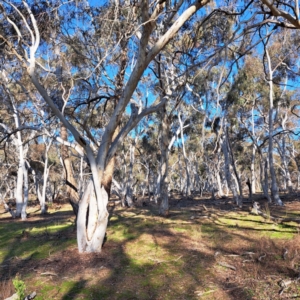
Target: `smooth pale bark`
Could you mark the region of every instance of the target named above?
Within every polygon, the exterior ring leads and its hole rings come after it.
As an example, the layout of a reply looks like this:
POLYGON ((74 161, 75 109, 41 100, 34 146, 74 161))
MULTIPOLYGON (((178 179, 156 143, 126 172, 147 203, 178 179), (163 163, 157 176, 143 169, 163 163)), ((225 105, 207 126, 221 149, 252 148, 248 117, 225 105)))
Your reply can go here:
POLYGON ((229 156, 228 145, 226 137, 226 134, 222 134, 224 135, 220 138, 220 142, 222 150, 224 157, 224 162, 225 176, 228 186, 231 191, 233 195, 233 197, 237 205, 241 207, 242 206, 242 202, 237 192, 237 187, 235 184, 235 182, 232 177, 232 173, 230 169, 230 160, 229 156))
MULTIPOLYGON (((169 42, 177 33, 187 20, 191 18, 198 10, 210 2, 209 0, 196 1, 183 11, 180 16, 174 14, 170 21, 171 26, 155 43, 149 50, 149 44, 150 37, 157 24, 156 21, 164 9, 165 3, 156 3, 151 15, 149 15, 150 8, 147 1, 142 1, 140 6, 142 29, 139 46, 138 56, 133 70, 125 86, 117 87, 121 95, 117 102, 108 124, 106 126, 96 158, 95 158, 91 148, 84 138, 77 130, 64 116, 49 96, 45 88, 43 87, 35 73, 36 55, 40 42, 40 34, 37 22, 30 8, 26 2, 22 2, 29 16, 26 18, 22 16, 25 23, 26 32, 31 40, 29 50, 30 54, 28 59, 24 57, 24 51, 18 51, 9 40, 5 40, 13 54, 22 62, 30 77, 32 82, 38 91, 52 111, 72 134, 77 143, 82 146, 89 161, 92 173, 92 179, 85 191, 80 202, 77 223, 78 228, 77 235, 79 252, 100 252, 106 229, 108 217, 106 205, 109 197, 114 163, 114 155, 118 149, 109 152, 113 142, 116 131, 121 122, 125 110, 144 72, 150 63, 155 57, 169 42), (93 197, 96 197, 97 206, 97 212, 93 211, 97 216, 87 223, 88 228, 86 229, 86 221, 87 210, 91 202, 91 206, 95 207, 93 197), (87 236, 87 232, 93 233, 93 237, 87 236), (30 27, 27 22, 30 18, 30 27), (97 219, 95 227, 95 218, 97 219), (92 226, 93 230, 88 227, 92 226), (173 19, 176 15, 177 19, 173 19)), ((24 39, 17 26, 13 23, 14 28, 17 32, 19 39, 24 39)), ((125 75, 125 69, 121 72, 125 75)), ((164 173, 165 178, 168 173, 164 173)))
POLYGON ((191 182, 189 166, 189 161, 186 152, 184 139, 183 132, 183 123, 181 119, 181 115, 179 111, 178 116, 178 118, 180 126, 180 135, 182 147, 183 155, 185 164, 186 180, 186 187, 185 194, 186 196, 190 196, 191 194, 191 182))
MULTIPOLYGON (((15 194, 16 202, 16 217, 20 217, 21 215, 23 204, 23 185, 24 171, 23 167, 24 163, 22 159, 19 158, 19 162, 17 175, 16 190, 15 194)), ((20 152, 19 151, 19 155, 21 155, 24 153, 20 154, 20 152)))
POLYGON ((135 148, 137 137, 136 137, 132 143, 130 145, 130 151, 129 149, 130 155, 130 161, 129 165, 127 182, 126 191, 126 202, 129 207, 132 207, 133 205, 133 168, 135 160, 135 148))
MULTIPOLYGON (((272 21, 272 23, 277 23, 281 26, 283 25, 287 27, 288 28, 296 29, 300 29, 299 10, 298 1, 292 1, 290 4, 292 9, 296 12, 297 18, 287 12, 286 9, 282 10, 278 5, 279 3, 276 1, 265 0, 261 0, 261 2, 267 6, 270 10, 272 15, 276 17, 280 17, 284 19, 289 22, 282 22, 282 20, 278 20, 278 21, 272 18, 270 21, 272 21), (293 3, 294 2, 295 7, 292 7, 293 3)), ((282 4, 285 6, 284 2, 282 4)))
POLYGON ((24 162, 23 166, 24 186, 24 196, 22 208, 21 213, 21 219, 24 220, 27 218, 26 207, 27 209, 28 199, 29 192, 28 175, 28 168, 26 162, 24 162))
POLYGON ((273 119, 274 111, 273 90, 273 72, 272 68, 271 59, 268 50, 266 50, 266 54, 267 58, 269 73, 268 84, 269 82, 269 147, 268 151, 269 167, 271 178, 271 191, 275 204, 282 206, 283 204, 279 196, 275 170, 274 166, 273 149, 273 119))
MULTIPOLYGON (((252 146, 251 161, 250 169, 251 173, 251 186, 252 194, 255 194, 256 192, 256 184, 255 167, 255 162, 256 146, 254 142, 253 142, 252 146)), ((254 115, 254 107, 252 107, 251 113, 252 133, 253 137, 255 137, 255 132, 254 115)))
POLYGON ((223 189, 221 181, 221 179, 219 171, 217 171, 216 174, 217 183, 218 187, 218 193, 219 197, 223 197, 224 195, 223 189))
POLYGON ((45 153, 44 157, 45 157, 44 165, 43 182, 43 186, 42 193, 40 201, 41 210, 41 214, 45 214, 47 213, 46 200, 46 192, 48 181, 49 172, 51 167, 50 165, 48 168, 48 162, 49 164, 48 157, 48 153, 50 149, 52 142, 51 138, 47 145, 46 141, 44 141, 45 145, 45 153))
MULTIPOLYGON (((24 170, 24 162, 25 164, 24 157, 24 153, 23 144, 20 131, 18 131, 16 135, 15 143, 18 150, 19 159, 17 177, 16 196, 15 194, 16 200, 16 217, 20 217, 22 212, 23 204, 23 190, 24 170)), ((19 117, 17 113, 15 106, 14 108, 14 116, 16 128, 18 128, 20 125, 19 117)))
MULTIPOLYGON (((287 186, 287 188, 290 194, 293 190, 293 186, 292 184, 291 177, 288 166, 287 150, 286 143, 286 137, 284 134, 282 137, 282 143, 280 148, 279 146, 280 151, 279 152, 282 160, 282 164, 284 171, 284 180, 285 190, 287 186)), ((287 111, 285 111, 285 113, 283 117, 282 118, 281 125, 283 130, 286 130, 287 115, 287 111)))
POLYGON ((100 189, 102 197, 102 201, 99 208, 99 203, 96 198, 93 185, 93 181, 90 180, 79 204, 79 208, 77 220, 77 239, 78 249, 80 253, 100 252, 102 248, 103 242, 105 237, 108 219, 108 212, 106 208, 108 201, 108 195, 106 191, 103 186, 100 189))
POLYGON ((263 176, 262 186, 265 197, 267 198, 269 203, 273 202, 269 194, 269 186, 268 169, 268 160, 266 157, 265 162, 265 163, 261 165, 263 171, 264 177, 263 176))
POLYGON ((154 191, 153 199, 156 204, 158 201, 159 196, 160 198, 161 192, 161 182, 162 178, 161 171, 161 164, 159 167, 158 174, 157 174, 155 182, 156 182, 155 188, 154 191))
POLYGON ((256 183, 255 166, 255 159, 256 151, 256 147, 253 143, 252 147, 251 160, 250 168, 251 174, 251 180, 250 182, 251 186, 251 190, 254 195, 256 192, 256 183))
MULTIPOLYGON (((21 217, 23 220, 26 219, 27 213, 26 215, 26 210, 28 202, 28 170, 27 170, 25 158, 27 154, 28 150, 28 145, 24 146, 21 135, 21 131, 17 131, 16 136, 12 138, 18 150, 19 160, 17 176, 16 197, 16 217, 21 217)), ((13 113, 16 129, 20 128, 20 121, 18 112, 15 106, 11 97, 10 98, 11 102, 14 113, 13 113)))

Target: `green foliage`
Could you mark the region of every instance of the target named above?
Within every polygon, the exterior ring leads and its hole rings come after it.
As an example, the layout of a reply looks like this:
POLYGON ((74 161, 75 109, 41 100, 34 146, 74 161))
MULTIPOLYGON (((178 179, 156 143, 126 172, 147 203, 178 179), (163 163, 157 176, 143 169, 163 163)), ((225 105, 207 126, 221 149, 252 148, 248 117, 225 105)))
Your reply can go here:
POLYGON ((25 285, 24 281, 23 281, 16 276, 14 280, 13 278, 13 284, 18 295, 19 299, 19 300, 23 300, 23 299, 25 296, 26 285, 25 285))

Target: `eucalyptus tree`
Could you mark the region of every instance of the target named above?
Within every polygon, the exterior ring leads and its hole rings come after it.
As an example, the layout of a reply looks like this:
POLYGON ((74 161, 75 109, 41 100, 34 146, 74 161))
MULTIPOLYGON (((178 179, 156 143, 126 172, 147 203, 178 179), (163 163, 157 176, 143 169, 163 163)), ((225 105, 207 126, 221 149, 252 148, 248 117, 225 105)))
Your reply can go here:
MULTIPOLYGON (((96 158, 93 152, 91 134, 81 130, 66 118, 55 104, 51 96, 51 91, 44 86, 42 73, 53 76, 53 66, 50 61, 46 61, 40 55, 41 42, 44 42, 38 18, 34 11, 38 7, 38 3, 28 3, 24 1, 20 4, 7 1, 2 6, 1 18, 7 31, 1 32, 1 39, 5 44, 4 49, 19 60, 20 68, 29 75, 32 83, 54 115, 60 120, 73 136, 89 162, 92 174, 92 179, 87 185, 79 204, 79 208, 77 224, 77 239, 80 252, 100 252, 105 233, 108 219, 108 214, 106 206, 109 196, 114 157, 119 143, 138 122, 142 117, 160 108, 165 104, 166 98, 149 107, 144 107, 141 112, 131 104, 131 116, 124 128, 118 128, 124 112, 138 85, 147 67, 155 57, 168 43, 191 17, 210 1, 195 2, 187 6, 183 2, 150 4, 145 1, 141 2, 136 16, 136 7, 120 2, 103 7, 90 7, 83 3, 78 7, 72 6, 72 2, 63 6, 47 7, 46 12, 50 15, 55 12, 61 19, 66 11, 75 12, 68 14, 70 26, 74 24, 75 28, 62 34, 65 38, 62 42, 70 47, 72 55, 68 61, 72 64, 72 58, 77 57, 77 61, 84 61, 86 67, 77 68, 82 72, 76 79, 76 87, 85 87, 87 93, 96 94, 99 99, 110 100, 112 113, 108 122, 103 127, 100 146, 95 148, 96 158), (97 76, 100 71, 107 76, 101 79, 104 83, 113 78, 105 87, 94 85, 91 78, 97 76), (158 40, 152 35, 154 28, 164 21, 166 30, 158 40), (96 37, 99 31, 98 43, 94 45, 87 43, 93 33, 96 37), (114 65, 120 66, 115 74, 108 74, 107 69, 113 70, 114 65), (106 22, 106 37, 101 31, 106 22), (108 25, 118 24, 119 32, 115 32, 116 28, 108 25), (137 53, 132 56, 131 49, 138 49, 137 53), (112 44, 106 44, 106 40, 111 40, 112 44), (128 64, 131 60, 133 69, 128 64), (81 20, 85 20, 84 27, 81 20), (74 39, 77 44, 71 43, 74 39), (108 62, 111 67, 105 66, 108 62), (128 78, 125 71, 129 73, 128 78)), ((92 101, 89 97, 86 104, 87 108, 92 101)), ((47 41, 42 46, 47 47, 47 41)))
MULTIPOLYGON (((278 189, 274 165, 273 148, 274 123, 278 121, 279 117, 280 107, 288 105, 290 91, 286 93, 289 73, 293 76, 295 75, 294 68, 293 57, 295 57, 294 51, 298 49, 293 48, 294 41, 289 44, 290 33, 283 29, 283 32, 273 38, 268 38, 268 43, 264 43, 264 66, 269 89, 269 116, 268 120, 269 124, 269 150, 268 148, 270 173, 272 181, 271 190, 275 203, 279 205, 283 205, 278 193, 278 189)), ((286 175, 286 179, 289 183, 291 185, 289 172, 287 168, 286 156, 285 139, 283 139, 283 147, 279 148, 281 155, 284 168, 286 175)), ((285 132, 286 127, 286 111, 282 117, 281 124, 285 132)))
MULTIPOLYGON (((4 135, 2 142, 8 142, 15 149, 18 154, 17 165, 17 173, 15 197, 16 199, 16 217, 20 217, 25 220, 27 215, 26 210, 28 201, 29 189, 28 171, 29 167, 28 163, 26 159, 29 148, 29 143, 36 134, 36 131, 40 129, 39 126, 32 117, 32 110, 23 105, 23 94, 19 85, 16 84, 15 80, 10 78, 7 74, 6 70, 2 70, 1 74, 0 74, 2 82, 1 86, 2 98, 2 114, 5 109, 6 118, 0 122, 0 127, 2 128, 4 135), (30 126, 26 124, 31 123, 30 126)), ((13 76, 18 76, 18 74, 13 73, 13 76)))

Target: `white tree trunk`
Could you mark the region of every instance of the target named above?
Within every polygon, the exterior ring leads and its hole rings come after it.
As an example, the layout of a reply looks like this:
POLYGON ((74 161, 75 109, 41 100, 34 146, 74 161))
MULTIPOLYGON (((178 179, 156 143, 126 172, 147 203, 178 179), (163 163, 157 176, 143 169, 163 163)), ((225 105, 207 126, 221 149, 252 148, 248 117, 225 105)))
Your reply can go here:
POLYGON ((137 136, 130 146, 130 162, 129 166, 127 183, 126 190, 126 202, 129 207, 132 207, 133 205, 133 168, 135 160, 135 148, 137 136))
POLYGON ((219 171, 217 171, 216 174, 217 181, 218 187, 218 193, 219 197, 223 197, 224 195, 222 185, 219 171))
POLYGON ((21 215, 22 220, 24 220, 27 218, 26 207, 27 209, 28 199, 29 192, 28 177, 28 168, 26 162, 24 162, 23 167, 24 185, 24 198, 22 206, 21 215))
MULTIPOLYGON (((24 153, 23 144, 20 131, 18 131, 16 135, 15 143, 18 149, 19 161, 17 177, 16 196, 16 217, 20 217, 22 213, 23 207, 23 190, 24 172, 25 168, 24 153)), ((13 103, 12 104, 14 111, 14 116, 16 128, 19 128, 20 126, 19 116, 17 111, 16 108, 13 103)), ((25 215, 23 214, 22 218, 25 215)))
MULTIPOLYGON (((287 187, 290 194, 293 190, 292 181, 291 182, 291 177, 288 166, 287 152, 286 141, 286 137, 284 134, 282 137, 282 145, 280 153, 281 155, 282 163, 284 170, 284 182, 287 187)), ((282 129, 285 130, 286 130, 287 112, 286 110, 285 115, 282 119, 282 129)))
POLYGON ((256 147, 253 143, 252 147, 251 162, 250 168, 251 172, 251 185, 252 193, 255 194, 256 192, 256 184, 255 167, 255 157, 256 151, 256 147))
MULTIPOLYGON (((255 162, 256 146, 254 142, 253 143, 252 147, 251 162, 250 168, 251 174, 251 184, 252 194, 255 194, 256 192, 256 184, 255 167, 255 162)), ((253 139, 255 136, 255 132, 254 115, 254 107, 252 107, 252 131, 253 139)))
POLYGON ((270 202, 271 204, 272 200, 269 194, 269 187, 268 170, 268 160, 266 157, 265 162, 266 163, 263 163, 263 159, 260 160, 262 160, 261 165, 261 174, 263 174, 262 182, 262 186, 263 192, 265 196, 268 200, 269 204, 270 202))
POLYGON ((77 220, 77 237, 78 249, 80 253, 101 252, 102 246, 104 241, 108 220, 108 210, 107 212, 108 195, 103 186, 101 188, 99 183, 97 183, 100 190, 100 194, 101 198, 97 200, 94 190, 94 184, 92 180, 90 180, 79 203, 79 208, 77 220))
POLYGON ((184 160, 185 164, 186 180, 186 188, 185 192, 186 196, 190 196, 191 194, 191 181, 189 167, 189 161, 186 153, 185 146, 184 138, 183 133, 183 125, 180 112, 178 114, 178 118, 180 126, 180 134, 182 146, 184 160))
POLYGON ((23 182, 24 176, 23 171, 24 173, 23 164, 24 164, 22 160, 19 157, 19 163, 17 175, 16 190, 15 196, 16 198, 16 217, 20 217, 21 215, 23 203, 23 182))
POLYGON ((271 178, 271 192, 275 203, 282 206, 283 204, 279 196, 274 165, 273 150, 273 115, 274 111, 273 96, 273 72, 272 68, 271 61, 268 50, 266 50, 266 54, 268 63, 269 71, 269 76, 268 80, 269 86, 269 147, 268 152, 269 162, 269 166, 271 178))

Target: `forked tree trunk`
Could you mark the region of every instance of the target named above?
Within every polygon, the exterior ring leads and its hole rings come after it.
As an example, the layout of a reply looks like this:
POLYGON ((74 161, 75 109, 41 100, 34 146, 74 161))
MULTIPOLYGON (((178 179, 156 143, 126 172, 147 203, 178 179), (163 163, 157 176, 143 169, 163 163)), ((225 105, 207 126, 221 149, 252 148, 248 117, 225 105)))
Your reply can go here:
POLYGON ((80 253, 101 252, 102 247, 105 237, 108 220, 108 216, 107 205, 109 196, 103 185, 100 188, 100 183, 96 183, 100 189, 101 193, 101 199, 96 199, 94 182, 90 180, 83 194, 82 198, 79 203, 79 208, 77 222, 77 237, 78 249, 80 253))
MULTIPOLYGON (((108 214, 107 206, 111 191, 112 180, 115 162, 115 156, 107 163, 104 173, 102 175, 102 181, 97 181, 93 173, 93 179, 90 180, 79 202, 79 206, 77 220, 77 237, 78 249, 80 253, 100 252, 105 239, 109 213, 108 214), (99 190, 99 198, 97 199, 95 191, 99 190)), ((112 139, 113 141, 119 132, 119 127, 117 127, 113 135, 112 139)), ((96 168, 99 178, 101 178, 96 166, 91 164, 92 174, 96 168)))
POLYGON ((105 239, 109 213, 108 214, 107 206, 110 195, 110 191, 112 179, 112 174, 114 161, 114 157, 110 163, 109 163, 105 173, 105 177, 103 179, 102 184, 91 179, 88 184, 79 203, 79 207, 77 221, 77 237, 78 249, 80 253, 101 252, 102 246, 105 239), (95 192, 97 188, 100 192, 100 199, 97 199, 95 192))

